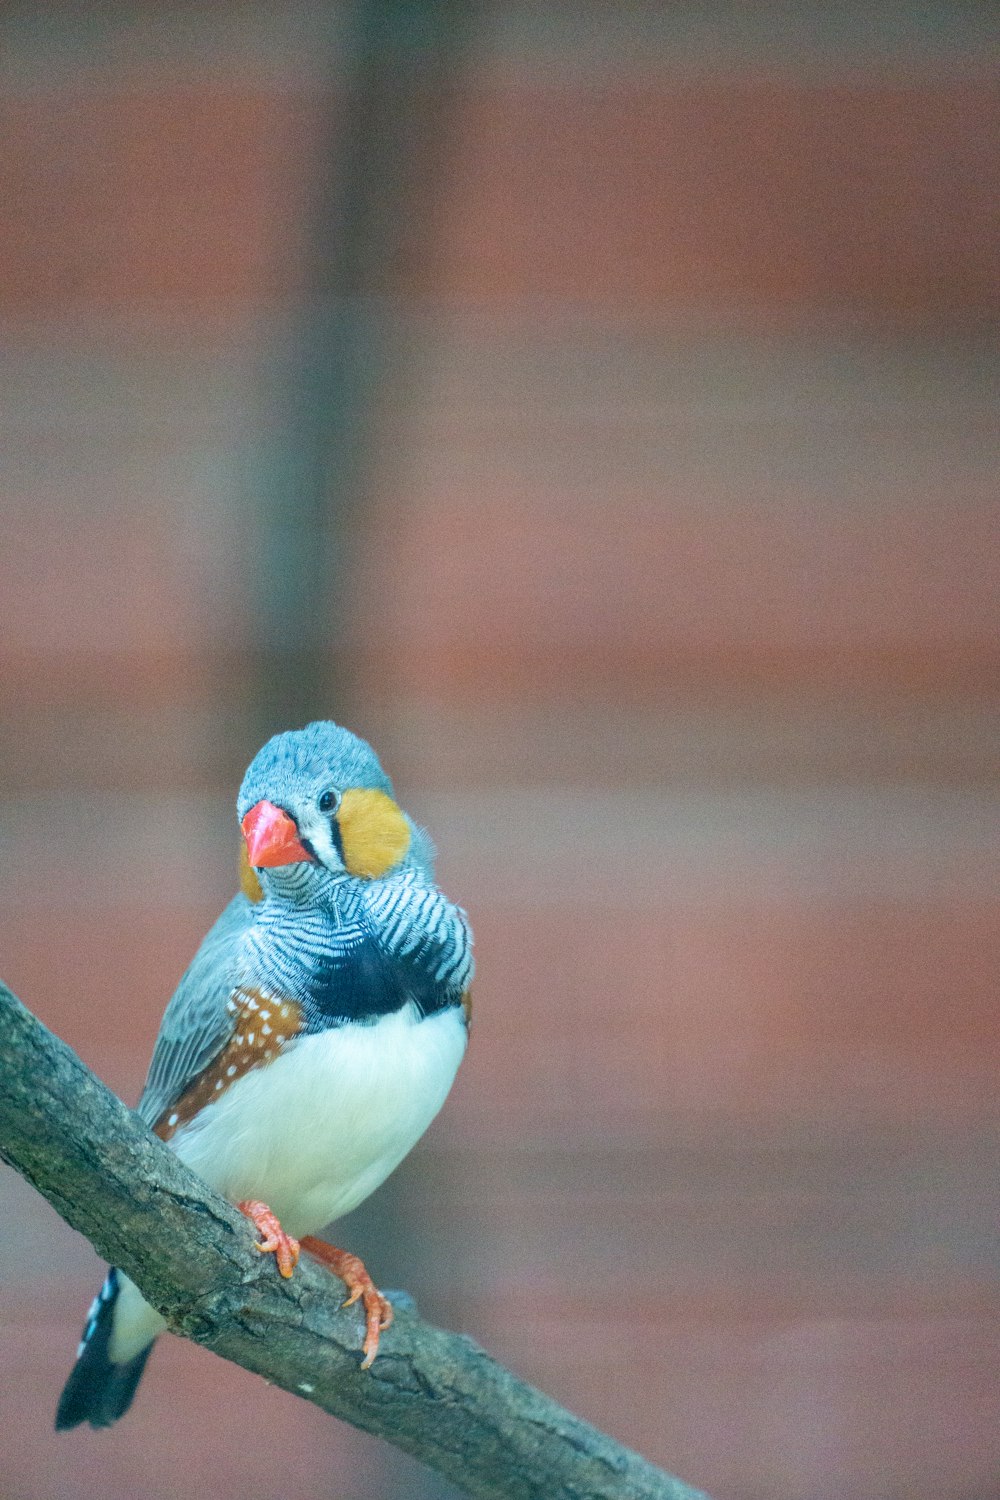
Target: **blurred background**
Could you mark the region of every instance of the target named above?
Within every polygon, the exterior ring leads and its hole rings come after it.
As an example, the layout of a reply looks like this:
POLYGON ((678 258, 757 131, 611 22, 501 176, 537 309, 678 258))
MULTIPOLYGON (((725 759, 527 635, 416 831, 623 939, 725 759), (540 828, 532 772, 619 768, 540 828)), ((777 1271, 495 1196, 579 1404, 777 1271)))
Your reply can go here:
MULTIPOLYGON (((721 1500, 1000 1495, 1000 1331, 997 1240, 997 326, 1000 309, 1000 32, 991 6, 773 4, 95 4, 5 5, 0 63, 2 542, 0 553, 0 973, 128 1101, 136 1099, 163 1004, 235 882, 237 782, 265 735, 317 716, 338 718, 375 742, 405 804, 437 839, 442 883, 474 919, 479 968, 472 1050, 444 1114, 390 1185, 337 1232, 387 1286, 407 1286, 426 1315, 474 1337, 558 1399, 721 1500)), ((439 1500, 452 1492, 406 1458, 188 1344, 163 1340, 128 1421, 110 1433, 52 1433, 55 1403, 100 1273, 94 1253, 6 1168, 0 1178, 0 1494, 7 1500, 262 1495, 439 1500)))

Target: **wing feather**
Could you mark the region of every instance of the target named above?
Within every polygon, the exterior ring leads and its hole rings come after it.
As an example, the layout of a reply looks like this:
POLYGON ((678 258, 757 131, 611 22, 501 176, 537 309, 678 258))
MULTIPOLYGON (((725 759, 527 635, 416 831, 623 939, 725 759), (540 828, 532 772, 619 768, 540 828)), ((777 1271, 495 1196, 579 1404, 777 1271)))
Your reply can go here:
POLYGON ((235 980, 235 958, 239 941, 253 917, 253 906, 244 894, 236 896, 209 931, 165 1011, 137 1111, 149 1126, 154 1124, 227 1043, 233 1031, 233 1016, 226 1007, 235 980))

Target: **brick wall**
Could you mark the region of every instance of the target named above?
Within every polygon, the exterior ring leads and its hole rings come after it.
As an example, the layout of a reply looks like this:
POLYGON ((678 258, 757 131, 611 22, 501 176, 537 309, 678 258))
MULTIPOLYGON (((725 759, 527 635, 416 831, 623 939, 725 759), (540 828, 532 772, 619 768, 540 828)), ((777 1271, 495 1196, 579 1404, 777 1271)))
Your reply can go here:
MULTIPOLYGON (((480 966, 474 1044, 450 1104, 394 1190, 410 1242, 380 1253, 376 1214, 354 1228, 381 1273, 586 1415, 717 1496, 982 1495, 996 1485, 997 1278, 990 1162, 996 1143, 996 458, 996 50, 965 8, 836 22, 794 5, 785 17, 634 7, 615 19, 515 6, 483 9, 462 59, 421 238, 396 258, 382 308, 399 360, 383 392, 343 597, 329 600, 329 656, 350 659, 353 725, 376 740, 402 794, 438 840, 443 881, 474 917, 480 966)), ((147 5, 108 20, 84 9, 15 27, 6 63, 0 177, 17 208, 0 249, 6 545, 0 553, 3 976, 126 1097, 135 1097, 162 1005, 231 884, 234 784, 254 745, 256 507, 250 451, 275 426, 275 368, 310 276, 304 224, 315 179, 325 48, 343 76, 339 12, 220 10, 210 21, 147 5)), ((176 1342, 159 1349, 127 1432, 56 1439, 48 1424, 95 1274, 93 1256, 9 1176, 0 1247, 10 1277, 0 1426, 25 1435, 4 1462, 12 1496, 228 1494, 239 1483, 325 1494, 444 1494, 401 1458, 176 1342)))

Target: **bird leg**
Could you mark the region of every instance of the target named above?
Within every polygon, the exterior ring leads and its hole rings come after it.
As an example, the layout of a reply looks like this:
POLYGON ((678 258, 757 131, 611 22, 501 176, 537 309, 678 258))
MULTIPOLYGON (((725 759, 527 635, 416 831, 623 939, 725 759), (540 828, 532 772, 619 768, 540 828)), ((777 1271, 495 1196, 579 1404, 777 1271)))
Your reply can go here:
POLYGON ((301 1242, 301 1248, 330 1268, 336 1276, 344 1282, 350 1294, 342 1306, 347 1307, 361 1300, 364 1308, 366 1321, 366 1334, 363 1346, 365 1356, 361 1368, 370 1368, 378 1350, 380 1333, 389 1327, 393 1318, 393 1309, 390 1302, 375 1286, 362 1260, 355 1255, 312 1236, 304 1236, 301 1242))
POLYGON ((312 1236, 306 1236, 300 1241, 286 1233, 278 1218, 266 1203, 258 1200, 245 1200, 235 1205, 254 1225, 262 1237, 256 1248, 263 1253, 274 1253, 279 1273, 286 1278, 291 1277, 303 1249, 330 1269, 346 1285, 349 1295, 342 1306, 348 1307, 361 1300, 365 1311, 366 1334, 363 1346, 364 1358, 362 1368, 369 1368, 378 1350, 380 1334, 390 1326, 394 1312, 389 1301, 375 1286, 362 1260, 355 1255, 312 1236))
POLYGON ((277 1217, 268 1205, 258 1200, 244 1200, 235 1206, 251 1221, 264 1238, 255 1247, 263 1253, 274 1253, 279 1273, 286 1279, 291 1277, 300 1255, 300 1242, 286 1233, 277 1217))

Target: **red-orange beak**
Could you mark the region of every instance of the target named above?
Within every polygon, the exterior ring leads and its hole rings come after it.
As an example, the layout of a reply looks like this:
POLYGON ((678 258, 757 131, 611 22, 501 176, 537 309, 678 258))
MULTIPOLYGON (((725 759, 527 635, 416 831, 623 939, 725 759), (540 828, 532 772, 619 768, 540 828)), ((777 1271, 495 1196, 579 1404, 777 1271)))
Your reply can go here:
POLYGON ((300 841, 295 822, 286 812, 268 801, 262 800, 248 811, 241 824, 250 863, 253 867, 273 867, 303 861, 316 862, 300 841))

